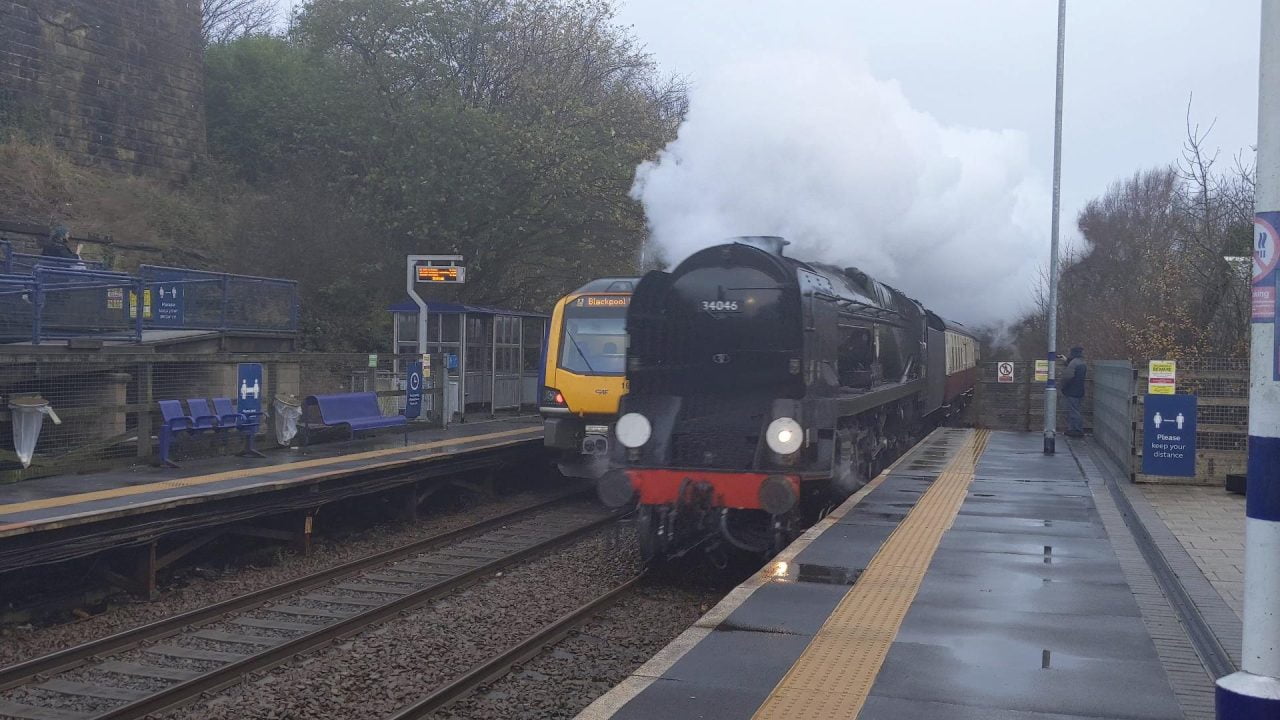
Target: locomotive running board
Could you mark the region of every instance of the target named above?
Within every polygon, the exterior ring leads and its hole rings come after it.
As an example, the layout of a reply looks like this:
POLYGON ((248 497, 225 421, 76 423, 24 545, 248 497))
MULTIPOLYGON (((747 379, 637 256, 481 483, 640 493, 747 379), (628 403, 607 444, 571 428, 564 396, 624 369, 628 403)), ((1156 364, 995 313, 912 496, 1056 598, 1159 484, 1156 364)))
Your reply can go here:
POLYGON ((835 398, 838 415, 842 417, 856 415, 926 390, 927 384, 925 379, 921 378, 905 383, 897 383, 878 386, 864 393, 843 395, 835 398))

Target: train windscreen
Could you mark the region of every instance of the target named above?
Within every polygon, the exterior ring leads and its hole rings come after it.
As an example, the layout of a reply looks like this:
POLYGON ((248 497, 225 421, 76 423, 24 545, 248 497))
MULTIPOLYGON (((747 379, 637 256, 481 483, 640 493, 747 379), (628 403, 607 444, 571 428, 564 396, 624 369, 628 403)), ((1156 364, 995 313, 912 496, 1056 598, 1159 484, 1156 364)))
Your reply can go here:
POLYGON ((564 311, 559 366, 570 372, 587 375, 623 375, 625 370, 627 296, 588 296, 576 299, 567 305, 564 311))

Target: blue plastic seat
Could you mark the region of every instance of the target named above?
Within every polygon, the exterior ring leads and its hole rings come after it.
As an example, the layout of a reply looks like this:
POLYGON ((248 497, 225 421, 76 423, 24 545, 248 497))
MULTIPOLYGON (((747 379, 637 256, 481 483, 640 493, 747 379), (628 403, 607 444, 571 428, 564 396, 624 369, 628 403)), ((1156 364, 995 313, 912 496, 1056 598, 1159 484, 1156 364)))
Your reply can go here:
POLYGON ((157 401, 163 418, 159 433, 160 459, 163 465, 175 468, 179 467, 170 457, 173 440, 183 433, 191 435, 201 432, 223 432, 233 430, 241 432, 245 437, 245 448, 240 455, 262 457, 262 453, 254 449, 254 441, 259 425, 259 418, 236 412, 228 398, 214 398, 213 404, 216 410, 210 408, 208 400, 196 398, 186 400, 189 413, 184 413, 181 400, 163 400, 157 401))
POLYGON ((185 432, 189 433, 194 430, 194 421, 183 410, 181 402, 177 400, 160 400, 158 403, 163 419, 159 434, 160 458, 162 463, 167 466, 177 468, 177 464, 171 461, 169 454, 172 440, 177 435, 185 432))
POLYGON ((235 429, 245 435, 246 444, 241 456, 249 456, 264 457, 262 453, 254 449, 254 441, 260 425, 260 419, 257 413, 240 412, 235 409, 230 398, 218 398, 214 397, 212 402, 220 424, 225 429, 235 429))
POLYGON ((194 426, 196 430, 211 429, 220 429, 219 418, 212 411, 207 400, 202 398, 187 399, 187 403, 194 426))

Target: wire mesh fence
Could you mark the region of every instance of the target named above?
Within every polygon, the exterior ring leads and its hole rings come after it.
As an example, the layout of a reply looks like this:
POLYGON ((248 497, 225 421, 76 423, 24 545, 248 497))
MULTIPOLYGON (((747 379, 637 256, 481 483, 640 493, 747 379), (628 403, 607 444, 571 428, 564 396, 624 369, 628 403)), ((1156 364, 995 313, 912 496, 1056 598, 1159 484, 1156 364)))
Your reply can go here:
MULTIPOLYGON (((976 395, 979 425, 993 429, 1027 431, 1044 429, 1045 383, 1035 379, 1035 363, 1031 361, 980 362, 976 395), (999 365, 1010 365, 1013 373, 999 373, 999 365)), ((1093 379, 1089 376, 1086 380, 1086 394, 1082 410, 1086 431, 1093 426, 1093 379)), ((1057 403, 1056 426, 1059 430, 1066 428, 1068 411, 1065 403, 1059 395, 1057 403)), ((1061 377, 1066 363, 1057 364, 1056 376, 1061 377)))
POLYGON ((1149 362, 1107 361, 1093 363, 1090 372, 1094 380, 1094 438, 1132 479, 1139 482, 1222 484, 1227 474, 1245 472, 1248 416, 1248 360, 1233 358, 1196 358, 1178 360, 1176 367, 1176 393, 1197 396, 1196 471, 1194 478, 1175 478, 1147 475, 1141 471, 1146 395, 1148 391, 1149 362))
MULTIPOLYGON (((178 400, 188 406, 188 400, 239 399, 238 379, 241 363, 261 363, 262 384, 258 393, 265 416, 258 431, 260 443, 296 443, 300 438, 281 438, 277 421, 286 408, 303 406, 307 396, 357 392, 374 392, 383 416, 404 414, 408 366, 422 356, 360 353, 302 353, 193 355, 98 351, 10 355, 11 362, 0 363, 0 481, 108 466, 153 462, 161 419, 158 400, 178 400), (29 469, 22 468, 14 435, 14 400, 41 398, 50 404, 61 423, 45 418, 29 469)), ((410 429, 434 427, 459 408, 457 385, 445 376, 440 355, 435 355, 424 381, 421 416, 409 422, 410 429), (446 400, 453 391, 452 405, 446 400)), ((238 452, 241 448, 235 433, 206 433, 179 440, 179 457, 212 456, 238 452)), ((529 392, 512 410, 536 403, 536 392, 529 392)), ((320 422, 319 417, 304 415, 302 421, 320 422)))
POLYGON ((141 265, 138 272, 147 289, 155 309, 148 317, 151 324, 177 326, 190 329, 213 329, 275 331, 293 331, 297 329, 297 295, 295 281, 159 266, 141 265))
MULTIPOLYGON (((1227 474, 1245 471, 1248 415, 1248 360, 1233 358, 1198 358, 1177 360, 1176 393, 1197 396, 1197 458, 1195 479, 1179 479, 1146 475, 1141 472, 1144 402, 1149 372, 1149 362, 1109 361, 1090 361, 1083 411, 1086 431, 1092 432, 1095 440, 1132 479, 1141 482, 1193 482, 1203 484, 1220 484, 1227 474)), ((1011 430, 1037 430, 1043 427, 1044 383, 1035 379, 1033 362, 1018 361, 981 364, 977 392, 978 422, 987 428, 1011 430), (1000 364, 1012 365, 1012 374, 997 372, 1000 364)), ((1065 407, 1059 399, 1057 428, 1065 428, 1065 407)), ((1063 365, 1059 362, 1057 376, 1061 377, 1063 365)))

